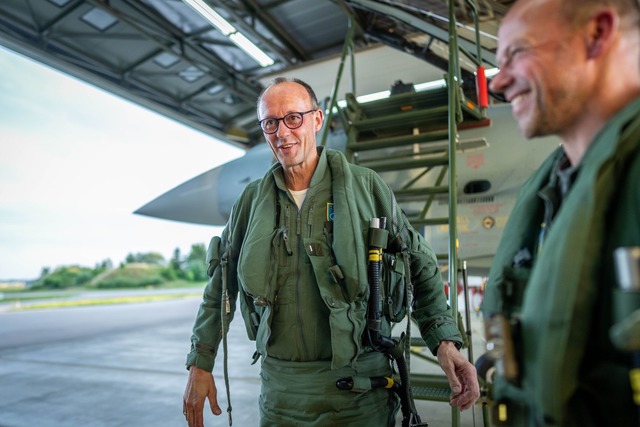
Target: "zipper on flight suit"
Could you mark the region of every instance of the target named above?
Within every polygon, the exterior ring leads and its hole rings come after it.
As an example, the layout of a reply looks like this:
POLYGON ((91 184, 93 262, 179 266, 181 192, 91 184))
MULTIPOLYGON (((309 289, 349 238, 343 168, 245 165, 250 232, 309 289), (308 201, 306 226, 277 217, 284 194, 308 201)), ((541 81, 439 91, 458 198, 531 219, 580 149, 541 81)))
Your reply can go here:
MULTIPOLYGON (((302 218, 302 210, 307 203, 307 198, 305 197, 301 207, 297 209, 296 222, 297 252, 295 263, 295 298, 297 322, 299 329, 299 335, 301 352, 306 352, 306 346, 304 334, 304 327, 301 314, 301 303, 300 305, 301 297, 300 263, 303 251, 304 251, 301 226, 302 218)), ((308 354, 302 355, 303 359, 308 359, 308 354)))

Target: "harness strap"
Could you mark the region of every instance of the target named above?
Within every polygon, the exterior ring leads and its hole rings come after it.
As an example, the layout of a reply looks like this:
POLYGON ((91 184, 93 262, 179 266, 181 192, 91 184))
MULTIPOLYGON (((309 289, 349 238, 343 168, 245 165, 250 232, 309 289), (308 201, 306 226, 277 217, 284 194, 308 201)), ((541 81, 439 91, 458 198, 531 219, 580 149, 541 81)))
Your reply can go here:
POLYGON ((405 284, 405 296, 406 314, 407 318, 405 334, 406 338, 404 342, 404 350, 407 369, 410 373, 410 365, 411 353, 410 349, 411 335, 411 317, 413 302, 413 286, 411 276, 410 260, 409 249, 406 241, 408 238, 407 230, 404 221, 400 228, 398 224, 398 204, 394 194, 391 194, 392 212, 392 231, 395 239, 400 242, 400 247, 405 268, 404 272, 405 284))
POLYGON ((228 258, 228 253, 226 250, 222 256, 220 261, 222 277, 221 276, 222 288, 222 297, 224 301, 221 304, 221 323, 223 347, 223 373, 226 391, 228 405, 227 406, 228 420, 229 426, 232 426, 232 409, 230 395, 230 386, 228 372, 228 340, 227 336, 228 330, 228 317, 231 311, 229 295, 228 294, 227 272, 228 258))

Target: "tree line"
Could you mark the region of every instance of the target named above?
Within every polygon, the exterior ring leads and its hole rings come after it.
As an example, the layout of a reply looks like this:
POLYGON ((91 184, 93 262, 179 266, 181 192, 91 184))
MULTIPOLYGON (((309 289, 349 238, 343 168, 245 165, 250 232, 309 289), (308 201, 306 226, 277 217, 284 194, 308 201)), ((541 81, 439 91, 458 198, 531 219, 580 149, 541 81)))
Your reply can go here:
POLYGON ((119 266, 115 267, 110 259, 97 263, 93 268, 76 265, 59 266, 54 269, 47 267, 43 268, 39 277, 31 284, 31 289, 53 289, 86 288, 106 289, 113 288, 139 288, 151 286, 159 286, 178 281, 193 282, 207 281, 205 260, 206 254, 205 244, 193 244, 188 254, 184 257, 179 248, 175 249, 171 258, 167 260, 159 253, 155 252, 139 253, 129 253, 119 266))

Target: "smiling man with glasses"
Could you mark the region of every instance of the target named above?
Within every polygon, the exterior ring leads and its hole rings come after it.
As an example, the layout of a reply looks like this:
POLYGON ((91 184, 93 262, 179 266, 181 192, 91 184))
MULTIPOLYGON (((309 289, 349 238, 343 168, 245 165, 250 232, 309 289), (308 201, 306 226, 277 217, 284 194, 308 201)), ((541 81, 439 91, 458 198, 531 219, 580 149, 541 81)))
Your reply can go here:
POLYGON ((318 103, 314 91, 304 83, 275 80, 277 81, 260 95, 258 103, 258 117, 262 117, 259 123, 274 154, 283 167, 288 188, 295 191, 305 190, 309 185, 310 179, 319 158, 316 148, 316 134, 322 126, 324 115, 323 111, 318 108, 318 103), (270 102, 271 99, 277 99, 277 102, 270 102))
MULTIPOLYGON (((401 321, 408 311, 414 317, 429 348, 438 358, 452 389, 450 403, 466 410, 480 397, 475 368, 458 352, 462 339, 448 306, 435 256, 422 235, 413 229, 395 201, 391 190, 374 171, 348 163, 343 153, 316 146, 316 134, 321 128, 325 117, 310 86, 301 80, 278 78, 258 98, 257 113, 262 131, 278 162, 260 179, 248 185, 238 200, 220 239, 214 237, 208 251, 210 277, 194 329, 187 364, 190 373, 183 404, 189 426, 202 426, 203 408, 207 397, 214 414, 220 414, 215 383, 211 373, 217 349, 236 307, 237 295, 249 337, 257 342, 255 358, 261 358, 260 426, 309 426, 393 427, 399 405, 397 393, 370 379, 393 376, 389 353, 380 348, 379 341, 369 338, 368 306, 377 307, 369 298, 367 260, 370 220, 387 218, 382 233, 388 233, 382 263, 388 273, 381 276, 385 309, 378 328, 381 336, 390 337, 392 323, 401 321), (351 378, 349 390, 338 388, 337 383, 348 384, 351 378)), ((381 297, 374 302, 381 308, 381 297)))

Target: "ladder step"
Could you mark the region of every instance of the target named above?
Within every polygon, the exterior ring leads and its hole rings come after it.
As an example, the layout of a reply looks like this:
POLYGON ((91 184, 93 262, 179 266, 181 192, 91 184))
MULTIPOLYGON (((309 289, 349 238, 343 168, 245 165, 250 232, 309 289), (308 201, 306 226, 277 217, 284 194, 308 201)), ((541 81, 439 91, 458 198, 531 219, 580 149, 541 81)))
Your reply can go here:
POLYGON ((429 226, 444 225, 448 225, 449 221, 448 217, 434 218, 424 218, 408 217, 409 222, 415 227, 418 226, 429 226))
POLYGON ((413 159, 393 162, 385 161, 387 162, 382 161, 383 158, 361 160, 359 164, 379 172, 389 171, 404 170, 418 168, 423 168, 448 165, 448 157, 440 156, 442 157, 433 157, 418 159, 413 159))
POLYGON ((428 142, 444 140, 448 138, 448 130, 441 130, 417 134, 413 134, 382 138, 364 141, 358 141, 354 143, 348 143, 346 148, 354 152, 372 150, 402 146, 428 142))
POLYGON ((365 131, 377 129, 404 129, 418 127, 427 124, 433 127, 434 122, 440 122, 446 125, 448 118, 448 108, 446 106, 420 110, 415 110, 405 111, 384 116, 354 120, 351 124, 360 131, 365 131))
POLYGON ((451 393, 451 389, 449 387, 445 388, 435 387, 418 386, 412 385, 412 394, 415 400, 420 400, 446 402, 450 400, 451 393))
POLYGON ((451 391, 447 377, 441 374, 412 374, 410 378, 411 386, 414 399, 424 400, 448 402, 451 394, 451 391))
POLYGON ((474 121, 483 122, 487 119, 483 111, 477 107, 474 103, 469 100, 465 99, 462 103, 462 110, 464 117, 464 121, 474 121))
POLYGON ((369 117, 386 115, 394 111, 405 111, 409 109, 426 109, 435 106, 448 106, 448 90, 445 86, 441 87, 419 92, 409 92, 390 96, 379 100, 362 103, 358 103, 353 93, 346 94, 346 98, 348 106, 357 108, 369 117))
POLYGON ((449 186, 436 186, 434 187, 425 187, 421 188, 405 189, 395 190, 394 193, 398 201, 409 201, 414 199, 423 197, 428 195, 439 194, 444 194, 449 192, 449 186))
POLYGON ((414 337, 412 336, 410 340, 410 344, 411 346, 424 347, 426 346, 426 342, 420 337, 414 337))
POLYGON ((412 373, 410 379, 411 383, 417 386, 430 387, 445 388, 449 388, 449 381, 444 373, 438 374, 412 373))
POLYGON ((438 253, 437 255, 436 253, 436 258, 439 262, 443 261, 448 260, 449 256, 449 254, 447 253, 438 253))

